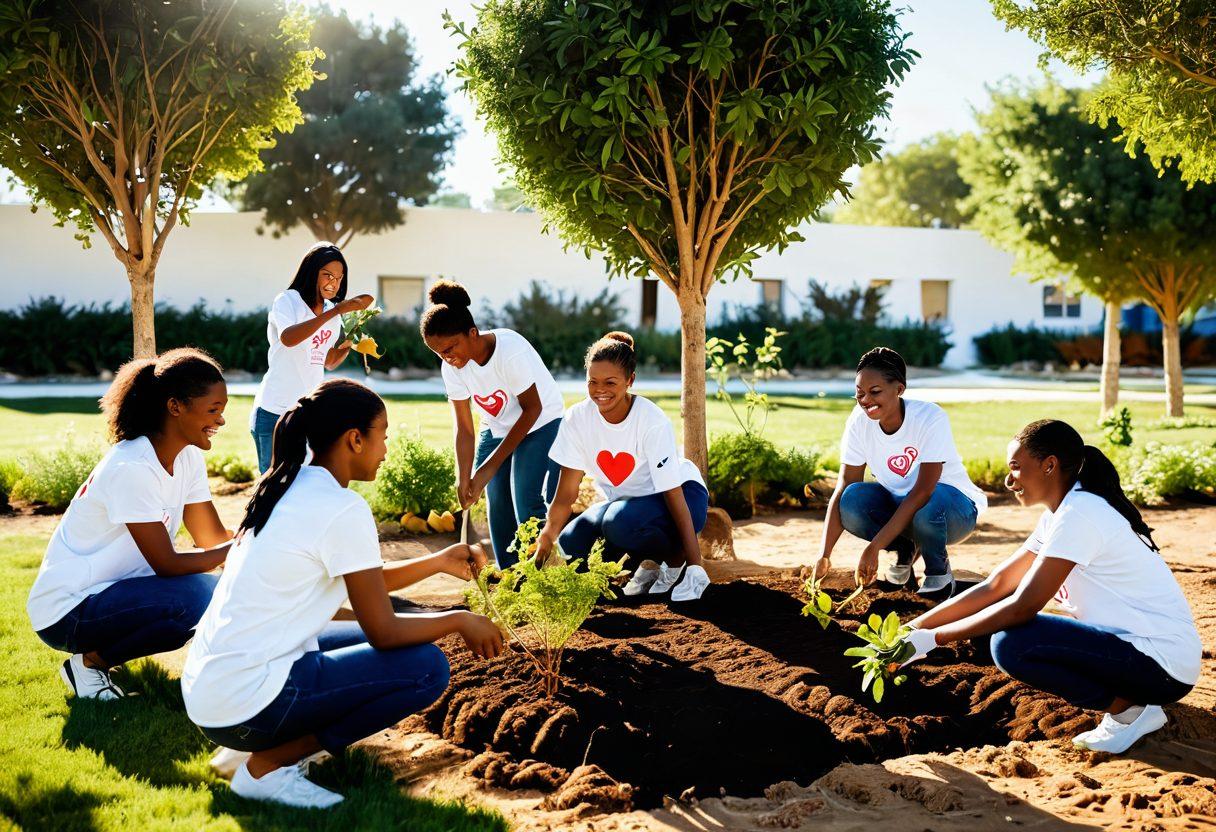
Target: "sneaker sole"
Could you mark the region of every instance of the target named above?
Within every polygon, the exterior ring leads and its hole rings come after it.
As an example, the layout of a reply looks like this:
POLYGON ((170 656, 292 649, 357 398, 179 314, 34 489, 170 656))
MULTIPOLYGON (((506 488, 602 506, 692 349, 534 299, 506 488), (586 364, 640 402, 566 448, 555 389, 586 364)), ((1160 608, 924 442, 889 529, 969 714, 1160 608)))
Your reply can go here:
POLYGON ((76 695, 76 689, 74 683, 74 679, 70 667, 70 659, 63 661, 60 667, 60 676, 64 683, 73 694, 76 695))

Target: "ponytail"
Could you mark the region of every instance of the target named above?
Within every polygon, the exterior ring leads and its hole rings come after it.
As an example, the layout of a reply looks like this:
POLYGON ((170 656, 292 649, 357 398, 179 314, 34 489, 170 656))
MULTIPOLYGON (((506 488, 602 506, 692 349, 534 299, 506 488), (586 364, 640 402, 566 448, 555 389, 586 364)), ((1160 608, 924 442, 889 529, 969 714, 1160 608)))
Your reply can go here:
POLYGON ((308 448, 312 448, 314 455, 325 452, 352 428, 366 434, 378 416, 385 412, 385 405, 378 395, 363 385, 349 379, 335 379, 324 382, 280 417, 273 431, 271 466, 257 485, 238 530, 238 535, 250 530, 256 535, 267 523, 274 508, 293 483, 304 464, 308 448))
POLYGON ((100 401, 110 440, 116 442, 156 434, 162 429, 167 412, 166 405, 171 398, 183 403, 206 393, 213 385, 224 381, 220 366, 209 354, 196 348, 184 347, 167 351, 158 357, 131 360, 120 367, 112 383, 100 401))
POLYGON ((1129 523, 1132 529, 1153 552, 1160 552, 1159 547, 1152 538, 1152 528, 1148 527, 1139 511, 1123 492, 1118 472, 1113 464, 1099 448, 1086 444, 1074 428, 1061 420, 1043 419, 1032 423, 1023 428, 1015 438, 1036 459, 1041 460, 1051 455, 1057 458, 1062 474, 1069 479, 1070 486, 1077 485, 1083 490, 1102 498, 1129 523))

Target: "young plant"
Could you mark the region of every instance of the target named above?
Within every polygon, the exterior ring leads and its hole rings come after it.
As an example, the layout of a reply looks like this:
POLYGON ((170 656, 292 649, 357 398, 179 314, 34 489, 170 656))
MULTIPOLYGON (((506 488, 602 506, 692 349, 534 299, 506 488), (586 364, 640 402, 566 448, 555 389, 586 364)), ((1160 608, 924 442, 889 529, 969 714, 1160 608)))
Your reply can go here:
POLYGON ((346 338, 352 341, 354 351, 362 355, 366 374, 370 374, 370 368, 368 364, 368 357, 379 359, 383 356, 375 339, 366 332, 367 325, 384 310, 379 307, 372 307, 367 309, 347 313, 342 316, 343 330, 346 334, 346 338))
POLYGON ((769 412, 776 409, 776 405, 769 400, 767 394, 758 391, 759 384, 779 373, 782 368, 780 355, 782 348, 776 344, 778 339, 788 333, 767 326, 764 341, 755 347, 753 356, 751 344, 741 335, 736 343, 715 337, 706 342, 707 371, 717 383, 716 398, 726 402, 746 435, 759 437, 763 432, 769 412), (735 405, 735 398, 727 387, 732 380, 738 380, 745 389, 743 399, 744 409, 742 416, 735 405))
MULTIPOLYGON (((818 579, 811 577, 806 580, 803 588, 809 599, 802 611, 803 615, 815 618, 824 630, 830 624, 833 605, 831 598, 821 587, 822 578, 818 579)), ((858 597, 864 589, 864 584, 859 581, 854 591, 836 606, 836 612, 841 613, 858 597)))
POLYGON ((501 571, 492 565, 485 567, 476 578, 475 585, 466 591, 466 600, 471 610, 489 616, 521 647, 533 665, 546 697, 554 697, 561 686, 561 662, 565 645, 585 620, 601 597, 614 598, 610 582, 622 573, 625 559, 614 562, 603 560, 604 542, 596 541, 583 569, 581 559, 541 568, 530 555, 539 532, 539 521, 534 518, 519 526, 514 545, 521 558, 517 564, 501 571), (491 579, 496 577, 498 582, 491 587, 491 579))
POLYGON ((863 670, 862 691, 870 690, 876 703, 881 703, 888 680, 896 686, 901 685, 907 678, 906 674, 898 673, 899 667, 914 655, 914 646, 905 639, 911 629, 901 625, 897 613, 891 612, 884 620, 876 614, 870 615, 867 623, 861 625, 856 634, 867 643, 863 646, 850 648, 843 653, 848 657, 856 657, 861 660, 852 666, 863 670))
POLYGON ((1106 439, 1111 445, 1121 447, 1129 447, 1133 444, 1132 433, 1132 420, 1130 412, 1127 407, 1122 407, 1099 420, 1099 425, 1106 439))

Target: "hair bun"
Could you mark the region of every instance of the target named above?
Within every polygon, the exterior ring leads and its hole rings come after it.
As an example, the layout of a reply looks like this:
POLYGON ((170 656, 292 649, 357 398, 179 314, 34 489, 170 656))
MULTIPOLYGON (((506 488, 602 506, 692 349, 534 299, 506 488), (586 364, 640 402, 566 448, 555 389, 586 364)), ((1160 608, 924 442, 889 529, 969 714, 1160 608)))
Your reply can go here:
POLYGON ((433 305, 445 305, 449 307, 471 307, 471 299, 465 288, 457 282, 446 280, 439 280, 431 287, 428 293, 428 298, 433 305))
POLYGON ((629 333, 621 331, 612 331, 607 333, 603 336, 603 340, 610 340, 617 341, 626 345, 630 348, 634 348, 634 339, 629 333))

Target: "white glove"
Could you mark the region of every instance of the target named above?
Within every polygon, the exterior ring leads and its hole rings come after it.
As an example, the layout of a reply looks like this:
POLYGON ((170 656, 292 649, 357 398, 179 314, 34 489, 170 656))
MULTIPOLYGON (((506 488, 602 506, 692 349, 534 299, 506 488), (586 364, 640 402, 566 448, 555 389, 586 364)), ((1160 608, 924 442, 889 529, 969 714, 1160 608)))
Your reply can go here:
POLYGON ((934 649, 939 646, 936 640, 936 631, 932 629, 914 629, 908 634, 906 641, 914 646, 915 651, 913 655, 900 666, 902 668, 923 658, 934 649))

